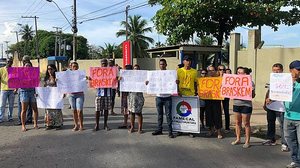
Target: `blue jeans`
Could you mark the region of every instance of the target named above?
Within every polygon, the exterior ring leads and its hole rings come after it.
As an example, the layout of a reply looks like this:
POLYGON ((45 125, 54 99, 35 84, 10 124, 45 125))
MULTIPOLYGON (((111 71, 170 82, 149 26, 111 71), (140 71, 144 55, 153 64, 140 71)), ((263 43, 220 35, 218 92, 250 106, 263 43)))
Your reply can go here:
POLYGON ((1 90, 0 97, 0 102, 1 106, 0 113, 0 121, 3 121, 4 114, 5 114, 6 103, 8 100, 9 107, 8 116, 8 120, 12 119, 14 104, 14 97, 15 99, 14 91, 12 90, 1 90))
MULTIPOLYGON (((26 113, 27 113, 26 122, 32 122, 32 112, 31 103, 29 103, 26 113)), ((18 120, 20 124, 21 122, 21 112, 22 108, 20 98, 20 94, 18 97, 18 120)))
POLYGON ((292 161, 296 163, 299 167, 300 163, 300 126, 300 121, 294 120, 290 120, 285 118, 284 121, 284 132, 285 138, 287 142, 289 149, 290 147, 290 152, 292 161))
POLYGON ((83 110, 84 98, 84 94, 69 94, 69 102, 71 106, 71 109, 76 110, 84 111, 83 110))
POLYGON ((284 134, 284 127, 283 129, 284 125, 284 114, 286 113, 282 112, 278 112, 277 115, 277 119, 280 124, 280 128, 281 138, 281 144, 287 145, 287 144, 284 134))
POLYGON ((167 124, 169 129, 169 133, 172 133, 172 98, 170 97, 156 97, 156 105, 158 117, 158 131, 162 131, 163 129, 162 125, 163 123, 163 105, 165 108, 165 112, 167 120, 167 124))

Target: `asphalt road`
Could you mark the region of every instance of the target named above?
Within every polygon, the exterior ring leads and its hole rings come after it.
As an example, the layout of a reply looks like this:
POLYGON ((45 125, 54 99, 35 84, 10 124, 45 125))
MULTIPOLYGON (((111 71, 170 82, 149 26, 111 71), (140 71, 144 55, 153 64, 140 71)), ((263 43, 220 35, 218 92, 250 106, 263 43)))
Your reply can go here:
MULTIPOLYGON (((154 104, 154 97, 145 96, 146 100, 144 111, 144 134, 133 133, 129 134, 126 130, 116 129, 122 122, 123 117, 120 114, 120 99, 116 98, 116 105, 115 112, 120 115, 114 116, 109 116, 109 126, 113 129, 109 131, 101 130, 97 132, 93 132, 94 122, 94 91, 89 90, 85 97, 84 118, 84 122, 85 130, 81 132, 72 132, 73 123, 71 110, 67 109, 68 104, 65 100, 64 119, 64 129, 60 130, 49 130, 45 131, 43 128, 43 119, 44 111, 40 109, 39 130, 34 130, 33 125, 29 125, 27 133, 21 132, 21 126, 15 126, 16 118, 14 123, 5 122, 0 124, 0 168, 48 168, 58 167, 56 168, 109 167, 115 168, 118 167, 169 167, 174 168, 178 167, 203 168, 281 168, 290 163, 289 153, 284 153, 280 151, 280 146, 261 146, 262 139, 255 138, 251 138, 251 142, 252 146, 248 149, 243 149, 242 145, 232 146, 230 143, 235 139, 233 133, 226 134, 224 139, 211 138, 205 136, 205 130, 194 138, 191 138, 187 135, 179 136, 174 139, 168 138, 166 129, 163 135, 153 137, 150 133, 156 129, 156 111, 154 104)), ((101 118, 101 126, 103 126, 103 118, 101 118)))

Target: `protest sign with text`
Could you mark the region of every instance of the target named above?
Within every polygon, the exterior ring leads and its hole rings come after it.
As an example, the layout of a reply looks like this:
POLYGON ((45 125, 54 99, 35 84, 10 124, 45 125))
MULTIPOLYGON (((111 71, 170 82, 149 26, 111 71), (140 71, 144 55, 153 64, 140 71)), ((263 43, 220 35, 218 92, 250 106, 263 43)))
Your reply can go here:
POLYGON ((221 96, 228 98, 235 99, 248 100, 252 100, 252 83, 251 76, 249 75, 241 75, 229 74, 225 74, 223 75, 221 91, 221 96))
POLYGON ((283 101, 287 101, 291 102, 292 100, 293 84, 292 77, 290 73, 271 73, 270 76, 269 98, 272 100, 283 101))
POLYGON ((120 85, 120 91, 123 92, 146 92, 147 90, 146 84, 145 83, 147 79, 147 71, 145 70, 120 70, 120 78, 121 76, 120 85))
POLYGON ((39 68, 40 67, 9 67, 8 70, 8 87, 11 88, 34 88, 39 86, 40 79, 39 68))
POLYGON ((56 72, 57 83, 57 87, 61 90, 62 93, 68 93, 83 92, 87 90, 86 74, 85 71, 80 70, 70 71, 72 70, 68 70, 66 71, 60 72, 56 72))
POLYGON ((63 103, 63 93, 58 89, 60 88, 54 87, 37 87, 36 89, 37 99, 36 97, 37 102, 37 106, 38 108, 51 109, 63 109, 64 104, 63 103))
POLYGON ((177 94, 177 86, 176 82, 177 78, 177 72, 174 70, 159 70, 157 71, 148 71, 147 76, 148 76, 147 79, 149 82, 147 86, 147 93, 150 94, 177 94))
POLYGON ((221 91, 222 77, 200 77, 202 78, 198 78, 198 94, 201 99, 206 100, 222 100, 225 98, 221 96, 221 91))
POLYGON ((200 116, 199 112, 200 114, 199 108, 200 110, 199 103, 199 98, 196 96, 185 97, 185 96, 180 97, 176 96, 175 98, 173 95, 172 100, 172 125, 173 131, 185 132, 194 133, 200 133, 200 121, 199 123, 200 116))
POLYGON ((91 88, 116 88, 118 87, 117 74, 117 68, 115 67, 90 67, 90 76, 91 80, 89 82, 91 88))

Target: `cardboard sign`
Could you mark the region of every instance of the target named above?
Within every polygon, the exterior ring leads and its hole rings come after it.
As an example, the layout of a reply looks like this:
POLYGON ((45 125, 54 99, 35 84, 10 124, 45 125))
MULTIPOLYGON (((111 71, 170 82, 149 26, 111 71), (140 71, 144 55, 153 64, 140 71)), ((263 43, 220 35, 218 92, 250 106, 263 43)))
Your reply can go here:
POLYGON ((292 100, 293 84, 292 77, 290 73, 271 73, 270 76, 270 85, 269 98, 272 100, 283 101, 287 101, 291 102, 292 100))
POLYGON ((200 117, 199 118, 200 114, 199 98, 195 96, 187 97, 182 96, 184 97, 172 97, 172 125, 173 131, 185 132, 194 133, 200 133, 200 121, 199 123, 200 117))
POLYGON ((176 82, 177 78, 177 72, 174 70, 159 70, 157 71, 148 71, 147 76, 148 76, 147 79, 149 82, 147 86, 147 93, 150 94, 177 94, 177 86, 176 82))
POLYGON ((63 93, 58 89, 60 88, 54 87, 37 87, 36 90, 36 94, 38 95, 36 99, 37 101, 37 106, 38 108, 51 109, 63 109, 64 104, 63 103, 63 93))
POLYGON ((221 96, 221 91, 222 77, 200 77, 202 78, 198 78, 198 95, 201 99, 206 100, 222 100, 225 98, 221 96))
POLYGON ((39 68, 40 67, 9 67, 8 70, 8 87, 11 88, 34 88, 39 86, 40 79, 39 68))
POLYGON ((147 90, 146 84, 145 83, 147 80, 147 71, 145 70, 121 70, 120 73, 120 77, 122 78, 120 82, 120 91, 123 92, 146 92, 147 90))
POLYGON ((249 75, 242 75, 228 74, 224 74, 222 81, 221 94, 221 96, 228 98, 234 99, 247 100, 252 100, 252 83, 251 76, 249 75))
POLYGON ((62 93, 68 93, 83 92, 87 90, 87 86, 86 75, 85 71, 80 70, 70 71, 72 70, 69 70, 61 72, 56 72, 57 83, 57 87, 59 88, 62 93))
POLYGON ((115 67, 90 67, 90 76, 91 80, 89 82, 91 88, 116 88, 118 87, 117 74, 117 68, 115 67))

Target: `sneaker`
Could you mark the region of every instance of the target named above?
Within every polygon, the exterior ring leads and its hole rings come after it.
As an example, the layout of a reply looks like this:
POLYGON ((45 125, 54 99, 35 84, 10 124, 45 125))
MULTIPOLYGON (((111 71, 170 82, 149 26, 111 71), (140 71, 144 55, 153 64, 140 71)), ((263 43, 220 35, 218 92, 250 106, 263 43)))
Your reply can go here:
POLYGON ((287 168, 299 168, 299 166, 296 166, 298 165, 294 162, 292 162, 285 167, 287 168))
POLYGON ((9 120, 8 118, 8 122, 13 122, 13 118, 10 118, 9 120))
POLYGON ((269 146, 275 146, 276 145, 276 141, 268 140, 267 140, 263 142, 262 141, 262 145, 269 146))
POLYGON ((152 135, 155 135, 153 136, 158 135, 162 135, 163 134, 162 131, 159 131, 157 130, 153 132, 152 135))
POLYGON ((251 145, 249 143, 245 143, 243 146, 243 148, 249 148, 251 145))
POLYGON ((191 133, 190 132, 189 137, 194 138, 195 136, 195 134, 191 133))
POLYGON ((284 144, 282 144, 281 147, 281 151, 284 152, 288 152, 289 150, 288 146, 284 144))
POLYGON ((175 136, 171 133, 169 133, 168 137, 171 138, 175 138, 175 136))

